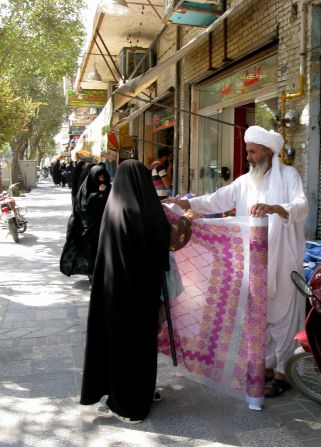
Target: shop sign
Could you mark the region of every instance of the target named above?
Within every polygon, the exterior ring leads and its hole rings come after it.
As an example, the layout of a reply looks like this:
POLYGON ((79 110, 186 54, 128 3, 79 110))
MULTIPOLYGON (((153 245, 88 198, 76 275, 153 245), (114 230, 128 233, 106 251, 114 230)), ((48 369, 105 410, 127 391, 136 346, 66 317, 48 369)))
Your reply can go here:
POLYGON ((78 93, 72 90, 68 90, 67 94, 66 103, 67 106, 78 107, 104 107, 107 101, 107 90, 82 90, 78 93))
POLYGON ((86 127, 70 127, 69 134, 70 135, 80 135, 84 132, 85 128, 86 127))
POLYGON ((180 25, 203 26, 208 26, 216 20, 224 11, 223 0, 212 0, 208 5, 202 0, 190 2, 191 1, 175 0, 164 0, 164 21, 169 20, 171 23, 180 25))
POLYGON ((152 121, 152 131, 155 132, 172 126, 175 124, 175 120, 174 115, 171 111, 166 110, 164 111, 158 111, 153 114, 152 121))
POLYGON ((202 108, 202 104, 206 105, 210 104, 212 105, 236 98, 251 92, 274 85, 276 84, 277 80, 276 59, 276 55, 269 56, 270 57, 248 66, 212 84, 200 89, 200 103, 202 108))

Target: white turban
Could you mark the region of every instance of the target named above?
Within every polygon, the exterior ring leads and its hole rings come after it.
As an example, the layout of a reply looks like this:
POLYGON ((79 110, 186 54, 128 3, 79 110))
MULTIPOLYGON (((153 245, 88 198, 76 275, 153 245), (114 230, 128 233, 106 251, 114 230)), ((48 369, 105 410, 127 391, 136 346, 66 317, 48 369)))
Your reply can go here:
POLYGON ((257 144, 259 144, 271 149, 274 153, 279 154, 284 144, 284 140, 281 134, 277 133, 272 130, 268 131, 260 126, 251 126, 245 131, 244 138, 245 143, 251 142, 257 144))

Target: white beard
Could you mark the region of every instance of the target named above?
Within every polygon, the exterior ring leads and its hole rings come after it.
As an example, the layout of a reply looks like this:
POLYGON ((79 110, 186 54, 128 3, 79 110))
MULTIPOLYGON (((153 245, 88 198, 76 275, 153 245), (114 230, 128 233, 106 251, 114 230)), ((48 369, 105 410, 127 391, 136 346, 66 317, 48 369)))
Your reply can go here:
POLYGON ((262 160, 261 159, 261 163, 257 163, 255 167, 251 166, 250 167, 249 176, 252 184, 257 188, 259 188, 263 181, 263 179, 268 167, 268 162, 267 158, 262 160))

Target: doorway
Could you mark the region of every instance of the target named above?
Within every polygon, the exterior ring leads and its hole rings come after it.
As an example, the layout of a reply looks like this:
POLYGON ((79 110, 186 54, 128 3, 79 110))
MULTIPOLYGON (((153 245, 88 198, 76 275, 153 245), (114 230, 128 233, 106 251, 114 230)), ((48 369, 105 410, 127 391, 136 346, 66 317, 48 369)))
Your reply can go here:
POLYGON ((250 126, 255 124, 255 104, 256 103, 252 102, 238 107, 235 107, 234 112, 234 124, 243 127, 234 127, 234 162, 233 179, 235 179, 249 171, 249 168, 247 160, 245 147, 244 136, 245 130, 250 126))

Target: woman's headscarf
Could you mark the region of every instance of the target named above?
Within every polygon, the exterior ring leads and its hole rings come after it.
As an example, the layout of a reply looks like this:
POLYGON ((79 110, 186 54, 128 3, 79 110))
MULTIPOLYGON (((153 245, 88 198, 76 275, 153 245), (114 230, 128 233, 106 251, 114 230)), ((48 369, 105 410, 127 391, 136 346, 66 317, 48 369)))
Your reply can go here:
POLYGON ((106 208, 103 220, 109 225, 119 226, 119 230, 127 232, 127 237, 130 233, 135 239, 135 246, 141 249, 143 253, 154 252, 163 270, 168 270, 170 227, 152 181, 150 172, 141 162, 131 159, 121 163, 117 170, 113 181, 113 185, 106 208))
POLYGON ((88 174, 84 180, 78 192, 75 203, 75 211, 77 216, 80 216, 82 228, 83 228, 82 236, 94 237, 98 240, 98 236, 100 224, 111 186, 110 185, 110 178, 106 168, 96 165, 90 168, 90 169, 88 174), (98 188, 103 182, 106 186, 106 189, 102 191, 98 188), (105 180, 102 182, 98 178, 103 175, 105 180))
POLYGON ((85 165, 84 165, 82 170, 80 174, 78 179, 77 190, 76 195, 77 195, 81 186, 83 182, 87 176, 91 168, 97 164, 93 163, 88 163, 87 165, 85 161, 85 165))
POLYGON ((76 197, 80 185, 79 184, 79 179, 83 171, 84 165, 85 165, 85 161, 84 160, 80 160, 73 169, 71 179, 71 191, 72 197, 76 197))

